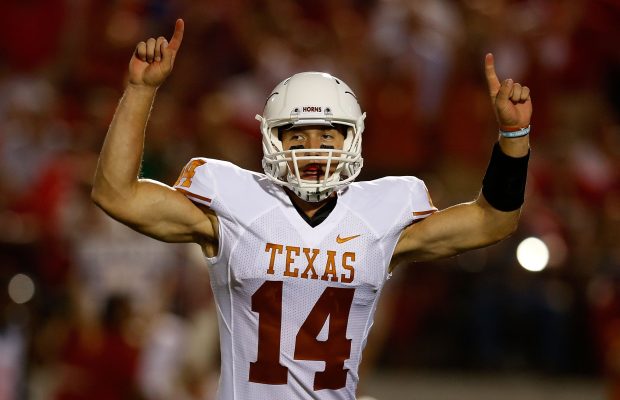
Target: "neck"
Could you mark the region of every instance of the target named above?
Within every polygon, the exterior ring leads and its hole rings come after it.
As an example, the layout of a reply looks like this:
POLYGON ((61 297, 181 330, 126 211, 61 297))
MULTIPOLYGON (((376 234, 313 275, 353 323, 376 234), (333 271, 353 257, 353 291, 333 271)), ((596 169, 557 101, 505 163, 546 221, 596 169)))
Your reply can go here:
POLYGON ((296 195, 288 188, 284 188, 287 194, 293 203, 300 209, 310 218, 312 218, 320 208, 336 195, 336 193, 333 193, 325 199, 318 202, 309 202, 304 200, 300 198, 296 195))

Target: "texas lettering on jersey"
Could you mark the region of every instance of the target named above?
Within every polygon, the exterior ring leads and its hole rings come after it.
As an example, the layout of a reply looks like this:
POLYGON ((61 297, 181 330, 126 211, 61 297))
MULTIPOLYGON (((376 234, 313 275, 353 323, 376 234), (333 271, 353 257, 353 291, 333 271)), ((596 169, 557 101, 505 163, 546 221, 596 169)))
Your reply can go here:
POLYGON ((271 243, 267 243, 264 251, 270 253, 270 261, 265 273, 272 275, 276 274, 276 261, 277 263, 277 273, 287 277, 305 279, 319 279, 326 281, 348 283, 352 283, 355 275, 355 269, 353 263, 356 259, 356 254, 353 252, 345 252, 339 255, 337 251, 331 250, 326 250, 326 261, 324 267, 318 270, 324 270, 324 272, 320 277, 316 270, 315 261, 322 251, 321 249, 310 248, 271 243), (282 259, 284 266, 282 269, 282 259))

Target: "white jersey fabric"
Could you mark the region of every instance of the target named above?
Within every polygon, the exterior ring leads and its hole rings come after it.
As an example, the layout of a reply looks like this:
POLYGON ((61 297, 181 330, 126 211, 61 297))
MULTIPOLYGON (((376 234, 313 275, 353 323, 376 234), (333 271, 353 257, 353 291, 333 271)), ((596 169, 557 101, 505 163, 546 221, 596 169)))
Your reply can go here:
POLYGON ((207 259, 210 269, 212 290, 217 304, 221 351, 221 374, 217 399, 230 400, 355 399, 359 362, 372 324, 377 301, 386 280, 391 257, 402 229, 435 211, 423 181, 413 177, 388 177, 368 182, 357 182, 338 192, 337 204, 325 220, 313 228, 301 217, 282 187, 269 181, 263 174, 247 171, 227 162, 197 157, 188 163, 174 187, 193 201, 210 207, 217 215, 219 223, 219 247, 217 256, 207 259))

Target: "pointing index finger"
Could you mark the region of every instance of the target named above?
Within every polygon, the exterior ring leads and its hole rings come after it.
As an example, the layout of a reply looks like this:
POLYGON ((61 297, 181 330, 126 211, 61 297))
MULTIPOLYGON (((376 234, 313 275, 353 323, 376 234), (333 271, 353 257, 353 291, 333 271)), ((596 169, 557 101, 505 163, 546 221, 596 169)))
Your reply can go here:
POLYGON ((184 30, 184 21, 181 19, 177 19, 176 23, 175 24, 175 29, 172 37, 169 43, 168 47, 170 50, 177 51, 179 48, 181 44, 183 38, 184 30))
POLYGON ((495 70, 494 61, 494 57, 492 53, 487 53, 485 57, 485 73, 487 82, 491 95, 494 96, 497 94, 501 85, 498 78, 495 70))

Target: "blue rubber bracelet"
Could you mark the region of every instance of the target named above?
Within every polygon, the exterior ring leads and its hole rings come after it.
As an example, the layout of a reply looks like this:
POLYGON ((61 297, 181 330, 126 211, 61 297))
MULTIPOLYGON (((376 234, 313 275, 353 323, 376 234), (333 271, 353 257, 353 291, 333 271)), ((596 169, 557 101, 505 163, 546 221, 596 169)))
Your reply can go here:
POLYGON ((499 134, 504 137, 509 138, 516 138, 524 136, 529 134, 531 129, 531 124, 526 127, 515 131, 505 131, 499 130, 499 134))

